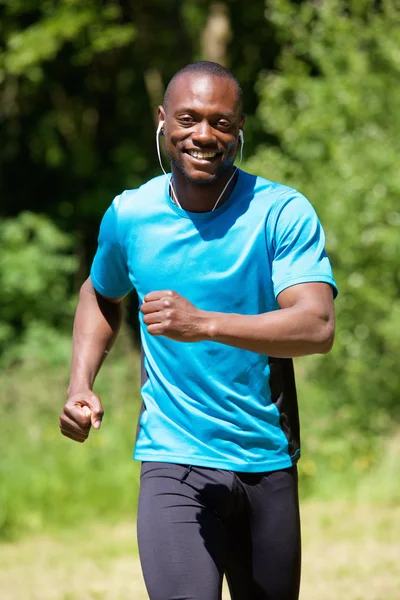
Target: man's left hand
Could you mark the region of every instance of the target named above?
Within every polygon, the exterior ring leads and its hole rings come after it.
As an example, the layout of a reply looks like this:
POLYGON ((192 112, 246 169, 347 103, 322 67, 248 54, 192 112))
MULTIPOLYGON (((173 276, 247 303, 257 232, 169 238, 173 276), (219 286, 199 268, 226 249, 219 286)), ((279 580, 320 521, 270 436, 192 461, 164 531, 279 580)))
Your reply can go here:
POLYGON ((174 340, 184 342, 195 342, 207 339, 207 330, 210 325, 207 312, 199 309, 184 297, 171 290, 149 292, 145 297, 140 310, 144 316, 143 320, 147 327, 148 332, 154 336, 165 336, 174 340))

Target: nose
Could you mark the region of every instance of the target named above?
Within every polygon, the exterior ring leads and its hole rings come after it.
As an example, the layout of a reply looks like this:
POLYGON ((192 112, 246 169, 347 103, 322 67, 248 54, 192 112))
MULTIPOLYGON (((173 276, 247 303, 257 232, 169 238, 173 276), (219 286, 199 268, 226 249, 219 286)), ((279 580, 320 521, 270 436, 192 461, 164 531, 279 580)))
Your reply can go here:
POLYGON ((192 140, 194 143, 198 143, 202 145, 213 144, 215 143, 215 136, 212 128, 210 124, 207 120, 203 120, 197 124, 193 131, 192 136, 192 140))

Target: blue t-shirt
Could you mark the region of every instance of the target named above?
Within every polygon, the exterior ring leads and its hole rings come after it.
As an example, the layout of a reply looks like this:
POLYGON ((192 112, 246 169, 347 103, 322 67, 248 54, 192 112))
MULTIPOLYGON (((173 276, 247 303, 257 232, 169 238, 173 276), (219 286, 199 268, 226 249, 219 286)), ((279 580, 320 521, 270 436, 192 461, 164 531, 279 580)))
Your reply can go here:
MULTIPOLYGON (((337 292, 324 245, 324 233, 314 210, 308 201, 294 189, 239 171, 236 185, 229 199, 213 212, 199 213, 186 212, 170 200, 168 182, 164 175, 153 179, 138 189, 126 191, 116 197, 102 220, 97 251, 91 270, 92 283, 99 293, 110 298, 122 297, 135 287, 141 304, 147 292, 172 288, 202 310, 253 315, 280 309, 276 298, 287 287, 306 282, 327 282, 337 292)), ((139 312, 142 342, 148 378, 141 390, 144 404, 134 456, 137 460, 170 462, 250 472, 263 472, 291 466, 299 457, 299 433, 296 394, 291 359, 278 359, 211 341, 185 343, 149 335, 139 312)))

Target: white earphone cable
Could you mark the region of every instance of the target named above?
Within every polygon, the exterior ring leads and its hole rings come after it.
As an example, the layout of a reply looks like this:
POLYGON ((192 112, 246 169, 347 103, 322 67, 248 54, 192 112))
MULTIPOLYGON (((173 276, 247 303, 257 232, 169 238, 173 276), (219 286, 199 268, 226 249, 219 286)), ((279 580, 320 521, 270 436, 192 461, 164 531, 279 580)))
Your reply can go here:
POLYGON ((230 178, 225 186, 222 191, 216 202, 211 210, 211 212, 214 211, 219 203, 220 200, 231 182, 233 178, 238 170, 238 169, 236 166, 230 178))
POLYGON ((172 184, 172 178, 169 178, 163 166, 161 158, 160 146, 159 142, 159 138, 162 126, 162 123, 160 122, 157 129, 156 136, 156 144, 158 157, 161 168, 169 183, 169 185, 173 198, 174 202, 176 203, 178 207, 182 209, 182 208, 178 200, 173 187, 172 184))
POLYGON ((240 142, 240 158, 238 167, 235 167, 235 168, 232 175, 225 186, 215 204, 211 211, 215 210, 219 202, 230 183, 237 172, 240 165, 242 161, 242 154, 244 143, 244 139, 242 130, 240 130, 239 138, 240 142))

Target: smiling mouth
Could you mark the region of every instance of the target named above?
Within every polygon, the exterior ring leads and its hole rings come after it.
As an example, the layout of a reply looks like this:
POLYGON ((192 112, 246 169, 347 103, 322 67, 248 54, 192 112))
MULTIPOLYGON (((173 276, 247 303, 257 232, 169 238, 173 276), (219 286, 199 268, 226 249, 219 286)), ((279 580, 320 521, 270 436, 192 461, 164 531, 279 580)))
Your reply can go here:
POLYGON ((217 152, 206 151, 194 150, 188 150, 187 153, 192 157, 199 160, 211 160, 213 159, 221 153, 217 152))

